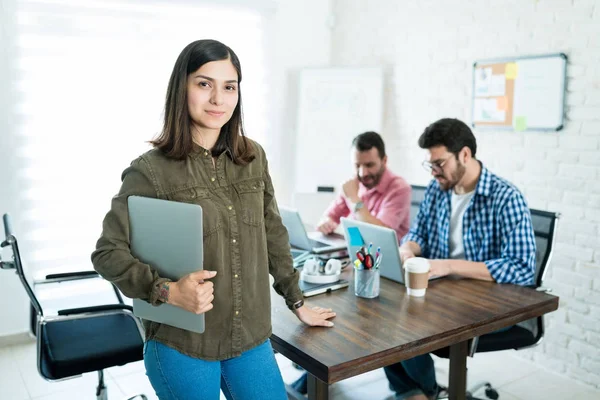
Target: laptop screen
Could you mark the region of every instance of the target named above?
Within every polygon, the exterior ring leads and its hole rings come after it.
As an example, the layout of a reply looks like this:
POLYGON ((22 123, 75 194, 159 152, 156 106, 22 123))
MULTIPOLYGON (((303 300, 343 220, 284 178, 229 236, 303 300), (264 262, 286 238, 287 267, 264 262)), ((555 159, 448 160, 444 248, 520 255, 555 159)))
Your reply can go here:
POLYGON ((279 208, 282 221, 288 232, 290 244, 294 247, 305 250, 309 250, 313 247, 309 239, 298 211, 281 206, 279 208))
POLYGON ((350 219, 342 218, 341 220, 349 254, 353 262, 357 259, 356 254, 363 246, 366 250, 372 242, 371 254, 375 255, 377 248, 380 248, 381 257, 380 276, 402 283, 404 282, 399 251, 398 240, 395 230, 384 227, 350 219))

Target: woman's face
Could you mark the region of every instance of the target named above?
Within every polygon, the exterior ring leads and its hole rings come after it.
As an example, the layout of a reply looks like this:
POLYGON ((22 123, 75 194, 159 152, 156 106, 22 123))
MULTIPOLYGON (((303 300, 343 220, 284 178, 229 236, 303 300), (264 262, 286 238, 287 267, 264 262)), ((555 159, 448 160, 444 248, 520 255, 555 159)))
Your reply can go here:
POLYGON ((210 62, 203 65, 197 70, 189 75, 187 85, 188 111, 194 127, 201 133, 212 131, 219 133, 221 128, 229 121, 238 102, 238 75, 230 59, 210 62))

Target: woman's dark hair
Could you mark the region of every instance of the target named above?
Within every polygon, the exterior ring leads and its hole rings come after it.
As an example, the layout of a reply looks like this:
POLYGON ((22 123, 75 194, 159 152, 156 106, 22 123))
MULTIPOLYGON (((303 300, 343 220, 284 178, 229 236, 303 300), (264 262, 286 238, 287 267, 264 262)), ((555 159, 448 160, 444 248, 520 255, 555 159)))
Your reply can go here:
POLYGON ((373 147, 377 148, 380 158, 383 159, 386 155, 385 149, 385 145, 381 137, 378 133, 371 131, 366 132, 362 133, 355 137, 352 142, 352 146, 361 151, 367 151, 373 148, 373 147))
MULTIPOLYGON (((150 142, 154 147, 163 151, 167 157, 178 159, 185 159, 192 151, 194 146, 187 98, 187 84, 188 76, 205 64, 212 61, 230 60, 238 75, 238 83, 242 82, 242 74, 239 59, 232 49, 222 43, 215 40, 198 40, 187 45, 182 51, 176 61, 169 82, 166 97, 164 113, 164 123, 161 133, 155 139, 150 142)), ((241 89, 238 85, 238 102, 229 121, 221 129, 220 134, 211 154, 216 157, 228 149, 235 164, 246 165, 255 158, 254 150, 244 134, 242 115, 242 104, 241 89)))
POLYGON ((470 128, 463 122, 457 119, 445 118, 437 121, 428 126, 419 138, 418 143, 422 149, 428 149, 433 147, 442 145, 446 147, 448 151, 456 155, 466 146, 471 150, 471 156, 475 158, 477 146, 476 140, 470 128))

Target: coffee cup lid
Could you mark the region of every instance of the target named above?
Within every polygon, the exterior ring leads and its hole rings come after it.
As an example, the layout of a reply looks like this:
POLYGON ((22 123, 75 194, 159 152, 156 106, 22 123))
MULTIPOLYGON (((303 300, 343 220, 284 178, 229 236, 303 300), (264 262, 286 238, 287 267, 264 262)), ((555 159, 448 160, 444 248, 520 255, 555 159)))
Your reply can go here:
POLYGON ((415 272, 420 273, 429 271, 430 267, 429 261, 427 259, 420 257, 414 257, 407 259, 404 263, 404 269, 411 272, 415 272))

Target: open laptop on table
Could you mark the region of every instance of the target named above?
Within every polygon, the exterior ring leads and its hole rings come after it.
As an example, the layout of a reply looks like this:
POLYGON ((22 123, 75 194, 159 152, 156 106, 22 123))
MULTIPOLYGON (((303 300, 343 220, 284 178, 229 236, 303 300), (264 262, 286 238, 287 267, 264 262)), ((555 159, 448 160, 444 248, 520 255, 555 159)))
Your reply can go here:
MULTIPOLYGON (((394 281, 404 284, 404 273, 399 252, 399 244, 395 230, 388 228, 359 221, 345 218, 341 218, 341 222, 346 240, 348 251, 352 261, 356 260, 356 252, 363 246, 367 248, 370 243, 374 243, 370 254, 375 254, 377 247, 381 248, 382 259, 379 268, 381 276, 394 281)), ((437 279, 440 277, 433 277, 429 280, 437 279)))
POLYGON ((288 230, 290 245, 296 248, 313 252, 314 254, 328 253, 341 250, 346 248, 346 243, 342 236, 336 234, 327 236, 319 232, 311 232, 310 236, 307 232, 298 211, 289 207, 280 206, 279 209, 283 223, 288 230))

